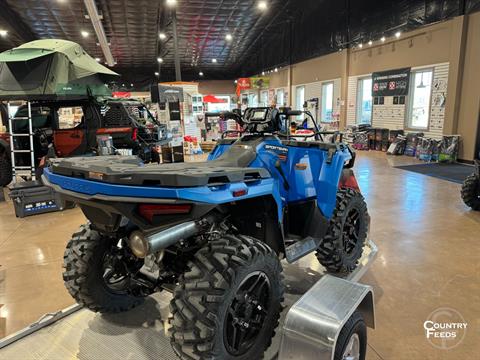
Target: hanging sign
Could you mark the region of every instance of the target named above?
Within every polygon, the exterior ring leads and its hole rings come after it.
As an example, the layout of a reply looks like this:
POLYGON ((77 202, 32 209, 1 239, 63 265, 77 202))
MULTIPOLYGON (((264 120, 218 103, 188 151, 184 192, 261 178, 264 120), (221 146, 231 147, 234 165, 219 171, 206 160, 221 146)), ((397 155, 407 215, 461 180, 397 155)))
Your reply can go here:
POLYGON ((241 78, 237 80, 237 96, 240 96, 241 91, 243 90, 247 90, 251 89, 251 82, 250 78, 241 78))
POLYGON ((404 96, 408 95, 409 89, 410 78, 411 68, 405 68, 382 72, 377 72, 372 74, 373 81, 372 90, 372 97, 398 96, 404 96))
POLYGON ((252 88, 257 89, 267 89, 269 88, 270 80, 268 77, 253 77, 250 79, 251 81, 252 88))

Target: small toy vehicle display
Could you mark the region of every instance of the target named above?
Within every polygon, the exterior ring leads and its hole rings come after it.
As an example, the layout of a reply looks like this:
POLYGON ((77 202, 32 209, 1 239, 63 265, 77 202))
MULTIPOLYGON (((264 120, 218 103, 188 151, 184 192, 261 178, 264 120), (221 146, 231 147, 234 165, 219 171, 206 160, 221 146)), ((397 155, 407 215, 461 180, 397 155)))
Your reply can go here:
POLYGON ((476 211, 480 211, 480 160, 475 160, 475 172, 466 179, 463 184, 461 194, 463 200, 466 205, 476 211))

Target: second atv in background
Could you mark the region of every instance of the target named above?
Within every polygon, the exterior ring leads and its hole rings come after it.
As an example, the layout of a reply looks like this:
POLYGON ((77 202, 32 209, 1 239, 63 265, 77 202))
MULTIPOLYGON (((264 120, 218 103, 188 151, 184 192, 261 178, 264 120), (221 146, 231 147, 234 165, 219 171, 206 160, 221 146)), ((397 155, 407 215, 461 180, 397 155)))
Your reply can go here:
POLYGON ((461 195, 463 200, 465 204, 474 210, 480 211, 480 160, 475 160, 475 172, 467 178, 463 184, 462 189, 461 195))
MULTIPOLYGON (((141 102, 133 99, 123 99, 107 98, 86 100, 31 101, 31 111, 34 139, 35 168, 40 171, 46 156, 68 157, 97 153, 97 136, 104 135, 112 137, 113 145, 115 149, 122 149, 127 153, 138 156, 146 163, 159 161, 158 146, 164 145, 170 141, 167 130, 165 125, 159 123, 141 102)), ((1 180, 0 186, 5 186, 9 184, 12 178, 10 152, 11 147, 9 134, 11 130, 17 134, 28 134, 28 108, 25 104, 18 108, 14 117, 26 119, 14 121, 14 129, 9 129, 6 111, 2 116, 3 124, 7 131, 0 134, 0 176, 1 180)), ((29 137, 15 137, 15 149, 29 148, 29 137)), ((16 154, 16 166, 30 165, 30 159, 28 154, 16 154)))

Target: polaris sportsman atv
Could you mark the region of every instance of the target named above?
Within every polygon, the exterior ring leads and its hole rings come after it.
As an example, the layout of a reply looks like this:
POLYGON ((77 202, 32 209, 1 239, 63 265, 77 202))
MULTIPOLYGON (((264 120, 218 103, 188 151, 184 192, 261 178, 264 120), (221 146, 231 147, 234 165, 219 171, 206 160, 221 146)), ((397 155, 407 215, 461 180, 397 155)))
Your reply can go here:
POLYGON ((64 279, 67 289, 77 302, 92 310, 105 313, 126 311, 141 303, 142 299, 156 291, 164 289, 173 291, 171 340, 173 348, 182 359, 259 359, 268 347, 279 321, 284 292, 281 259, 293 262, 314 251, 320 263, 330 272, 350 272, 356 267, 366 241, 369 224, 367 208, 352 171, 355 160, 355 152, 344 143, 325 143, 319 130, 312 133, 315 141, 299 141, 299 134, 292 140, 289 133, 290 117, 303 114, 289 109, 249 108, 242 117, 238 112, 222 114, 226 119, 234 119, 244 126, 244 135, 238 140, 220 140, 206 163, 169 164, 160 166, 146 165, 135 157, 77 158, 53 160, 44 173, 44 182, 78 204, 90 222, 82 226, 68 243, 64 258, 64 279))
POLYGON ((475 172, 466 179, 463 184, 461 193, 464 203, 471 208, 476 211, 480 211, 480 160, 475 160, 475 168, 476 168, 475 172))

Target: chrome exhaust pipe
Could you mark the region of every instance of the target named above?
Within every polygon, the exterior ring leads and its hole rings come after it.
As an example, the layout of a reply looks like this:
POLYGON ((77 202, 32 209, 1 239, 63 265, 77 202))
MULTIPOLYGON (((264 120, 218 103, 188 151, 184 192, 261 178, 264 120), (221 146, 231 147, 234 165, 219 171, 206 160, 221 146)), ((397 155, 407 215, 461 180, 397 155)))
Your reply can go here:
POLYGON ((190 221, 172 227, 162 231, 146 236, 142 231, 133 231, 129 238, 129 245, 134 255, 140 258, 144 258, 148 255, 152 254, 173 245, 179 241, 196 235, 201 232, 202 227, 198 222, 190 221))

